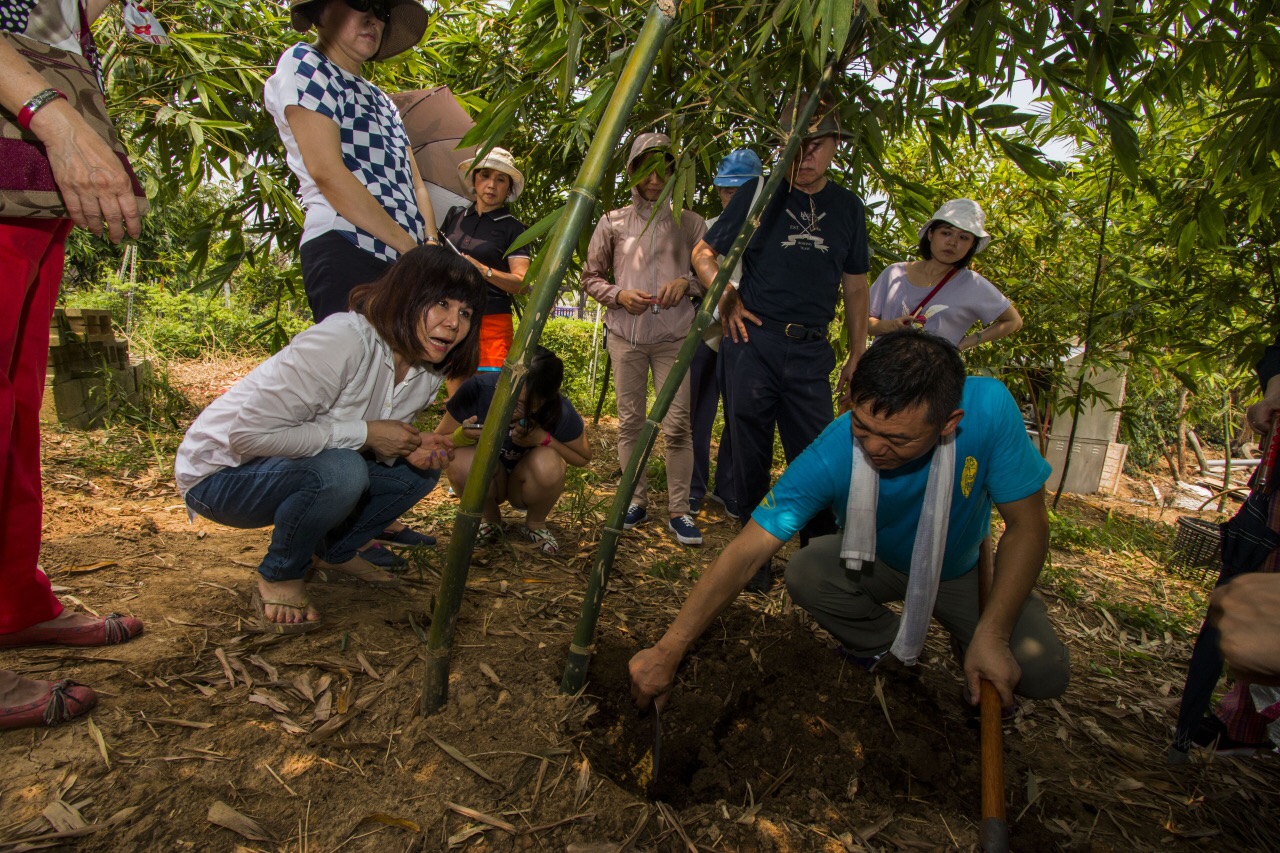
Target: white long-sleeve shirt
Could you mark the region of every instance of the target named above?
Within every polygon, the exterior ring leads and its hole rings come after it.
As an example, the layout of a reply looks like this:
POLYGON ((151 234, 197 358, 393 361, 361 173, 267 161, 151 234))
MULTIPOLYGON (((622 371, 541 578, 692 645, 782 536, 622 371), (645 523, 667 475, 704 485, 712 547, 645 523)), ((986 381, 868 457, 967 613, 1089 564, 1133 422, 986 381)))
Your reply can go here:
POLYGON ((366 441, 368 420, 397 420, 409 423, 434 400, 444 379, 439 373, 420 367, 412 367, 397 386, 393 351, 362 315, 346 312, 333 315, 297 335, 289 345, 264 362, 206 408, 188 430, 177 452, 175 472, 178 489, 182 495, 203 479, 219 471, 265 457, 306 458, 331 448, 361 449, 366 441))

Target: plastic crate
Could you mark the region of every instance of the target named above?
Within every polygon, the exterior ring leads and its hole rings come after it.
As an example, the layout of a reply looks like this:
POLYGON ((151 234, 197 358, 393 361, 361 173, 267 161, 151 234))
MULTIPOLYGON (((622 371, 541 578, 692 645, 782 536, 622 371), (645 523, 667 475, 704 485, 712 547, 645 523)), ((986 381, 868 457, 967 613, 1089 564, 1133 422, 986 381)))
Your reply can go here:
POLYGON ((1177 530, 1174 543, 1172 569, 1181 576, 1202 581, 1217 578, 1222 568, 1221 549, 1221 535, 1219 525, 1201 518, 1184 516, 1178 518, 1176 524, 1177 530))

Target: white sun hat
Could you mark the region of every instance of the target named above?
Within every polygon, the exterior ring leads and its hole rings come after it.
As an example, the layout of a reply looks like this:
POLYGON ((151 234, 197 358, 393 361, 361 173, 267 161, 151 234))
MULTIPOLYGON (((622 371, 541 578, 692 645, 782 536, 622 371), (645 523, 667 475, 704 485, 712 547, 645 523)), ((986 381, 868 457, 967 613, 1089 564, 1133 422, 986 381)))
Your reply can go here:
POLYGON ((977 239, 977 246, 975 252, 981 252, 990 243, 991 237, 985 229, 985 213, 976 201, 964 198, 946 201, 919 230, 919 239, 924 240, 929 230, 936 222, 942 221, 974 234, 977 239))
POLYGON ((468 195, 474 198, 475 194, 472 176, 475 170, 486 168, 502 172, 511 178, 512 186, 507 200, 515 201, 523 190, 525 181, 524 176, 515 165, 513 156, 505 149, 495 146, 487 154, 473 162, 464 162, 457 167, 459 175, 468 195))

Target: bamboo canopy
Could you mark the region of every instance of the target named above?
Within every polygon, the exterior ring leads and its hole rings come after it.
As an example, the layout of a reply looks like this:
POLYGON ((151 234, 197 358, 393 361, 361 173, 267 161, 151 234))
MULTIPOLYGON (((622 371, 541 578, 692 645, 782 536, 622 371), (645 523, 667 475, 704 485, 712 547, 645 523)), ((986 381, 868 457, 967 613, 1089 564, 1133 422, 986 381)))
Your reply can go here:
POLYGON ((499 458, 498 453, 516 405, 529 360, 551 311, 581 232, 593 216, 600 185, 631 112, 676 16, 677 0, 654 0, 598 127, 563 212, 548 243, 536 261, 531 296, 503 368, 461 500, 449 546, 427 645, 427 657, 420 709, 424 716, 440 710, 447 700, 449 666, 457 618, 483 508, 499 458))
MULTIPOLYGON (((637 445, 620 480, 588 578, 588 585, 561 684, 562 693, 576 694, 585 684, 598 619, 623 527, 624 517, 634 492, 639 473, 646 464, 661 423, 682 382, 726 283, 760 222, 763 212, 782 184, 789 163, 799 150, 803 134, 842 63, 838 54, 826 67, 818 83, 800 110, 771 175, 749 212, 740 232, 720 264, 718 273, 706 293, 677 359, 656 398, 643 426, 637 445)), ((851 41, 860 30, 865 18, 862 8, 848 35, 851 41)))

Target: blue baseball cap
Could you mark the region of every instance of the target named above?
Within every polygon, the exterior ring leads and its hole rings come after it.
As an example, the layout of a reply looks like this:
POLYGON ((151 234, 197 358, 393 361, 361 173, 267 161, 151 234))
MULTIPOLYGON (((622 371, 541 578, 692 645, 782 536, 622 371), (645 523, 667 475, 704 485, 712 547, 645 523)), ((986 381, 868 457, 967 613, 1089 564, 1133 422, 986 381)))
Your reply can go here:
POLYGON ((734 150, 727 155, 720 163, 716 174, 713 180, 713 185, 717 187, 739 187, 753 179, 762 176, 763 167, 760 159, 752 150, 744 148, 734 150))

